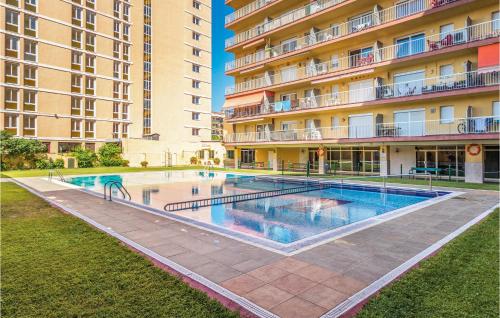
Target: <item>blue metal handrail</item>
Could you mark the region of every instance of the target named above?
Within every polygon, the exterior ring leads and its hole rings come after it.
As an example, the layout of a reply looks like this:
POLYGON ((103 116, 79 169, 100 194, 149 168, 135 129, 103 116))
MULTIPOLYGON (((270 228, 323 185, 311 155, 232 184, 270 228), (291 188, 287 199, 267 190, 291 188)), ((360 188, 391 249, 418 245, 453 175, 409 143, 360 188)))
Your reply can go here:
POLYGON ((308 182, 306 186, 284 189, 265 191, 242 194, 231 195, 211 198, 192 200, 180 202, 169 203, 164 206, 164 211, 177 211, 190 209, 195 210, 202 207, 232 203, 252 200, 279 196, 314 191, 333 187, 333 184, 322 184, 318 183, 310 184, 308 182))

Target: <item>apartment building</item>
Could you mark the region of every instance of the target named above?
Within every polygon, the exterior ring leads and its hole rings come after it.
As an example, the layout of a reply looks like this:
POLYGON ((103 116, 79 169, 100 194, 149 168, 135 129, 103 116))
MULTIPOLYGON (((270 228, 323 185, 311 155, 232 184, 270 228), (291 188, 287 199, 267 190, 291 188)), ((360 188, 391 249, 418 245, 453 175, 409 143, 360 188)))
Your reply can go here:
POLYGON ((190 155, 198 150, 203 139, 211 138, 211 2, 206 0, 6 0, 0 2, 0 75, 1 127, 19 137, 39 139, 47 145, 49 154, 69 154, 77 145, 96 150, 103 142, 118 142, 124 144, 125 156, 135 165, 149 155, 150 164, 158 165, 172 162, 188 162, 190 155))
POLYGON ((226 64, 226 74, 235 77, 235 85, 226 89, 224 142, 230 159, 235 166, 300 169, 309 164, 311 169, 322 173, 334 170, 338 173, 376 175, 405 174, 416 168, 428 168, 430 172, 475 182, 499 178, 499 145, 500 109, 498 90, 500 20, 498 2, 491 0, 315 0, 226 0, 226 4, 234 8, 234 12, 226 17, 226 27, 234 31, 234 36, 226 40, 226 51, 234 53, 234 60, 226 64))

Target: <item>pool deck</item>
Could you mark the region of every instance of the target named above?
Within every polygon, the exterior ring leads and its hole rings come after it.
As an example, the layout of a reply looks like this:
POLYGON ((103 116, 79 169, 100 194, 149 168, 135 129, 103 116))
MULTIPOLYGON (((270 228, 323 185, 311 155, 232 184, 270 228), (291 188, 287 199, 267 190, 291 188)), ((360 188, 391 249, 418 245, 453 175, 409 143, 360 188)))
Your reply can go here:
MULTIPOLYGON (((106 201, 99 197, 40 178, 23 178, 13 180, 56 206, 82 219, 123 242, 184 277, 201 285, 213 296, 230 302, 233 308, 242 308, 246 316, 275 317, 329 317, 352 316, 364 301, 386 285, 437 251, 440 247, 489 214, 499 202, 498 191, 460 189, 460 195, 314 247, 291 256, 287 256, 223 236, 152 213, 119 203, 106 201)), ((435 188, 445 190, 449 188, 435 188)))

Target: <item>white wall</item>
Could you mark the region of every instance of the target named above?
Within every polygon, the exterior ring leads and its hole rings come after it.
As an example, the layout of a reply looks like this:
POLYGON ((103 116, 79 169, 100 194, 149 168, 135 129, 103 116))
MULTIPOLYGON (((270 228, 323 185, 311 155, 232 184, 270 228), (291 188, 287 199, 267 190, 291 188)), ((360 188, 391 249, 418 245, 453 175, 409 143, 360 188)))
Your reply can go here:
POLYGON ((403 174, 407 174, 411 168, 416 166, 416 152, 414 146, 390 146, 390 175, 396 175, 400 174, 401 164, 403 165, 403 174), (395 151, 398 150, 398 152, 395 151))

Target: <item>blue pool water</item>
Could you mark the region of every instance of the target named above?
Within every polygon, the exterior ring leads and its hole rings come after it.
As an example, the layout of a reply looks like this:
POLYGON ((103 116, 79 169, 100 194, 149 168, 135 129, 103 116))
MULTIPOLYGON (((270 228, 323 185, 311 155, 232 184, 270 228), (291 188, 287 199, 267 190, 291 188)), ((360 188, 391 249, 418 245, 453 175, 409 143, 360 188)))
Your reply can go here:
MULTIPOLYGON (((443 192, 409 191, 398 189, 389 189, 385 191, 379 188, 355 185, 337 185, 336 187, 308 192, 213 206, 196 210, 185 210, 171 213, 190 219, 240 233, 281 243, 290 243, 350 224, 428 200, 437 195, 448 194, 443 192)), ((86 176, 70 178, 68 182, 100 193, 104 184, 108 181, 121 181, 131 194, 133 202, 161 210, 168 203, 228 195, 298 187, 300 183, 282 180, 278 182, 266 179, 231 174, 198 172, 191 172, 148 173, 98 176, 86 176)), ((121 196, 116 190, 113 195, 121 196)))

